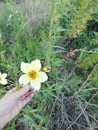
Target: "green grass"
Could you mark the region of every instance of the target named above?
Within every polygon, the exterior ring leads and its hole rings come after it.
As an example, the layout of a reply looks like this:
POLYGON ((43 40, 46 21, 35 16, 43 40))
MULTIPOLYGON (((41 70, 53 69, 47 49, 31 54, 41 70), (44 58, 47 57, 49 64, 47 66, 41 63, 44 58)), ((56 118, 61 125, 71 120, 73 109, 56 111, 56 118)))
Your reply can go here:
MULTIPOLYGON (((8 73, 9 84, 5 87, 0 84, 0 97, 2 97, 6 91, 14 87, 17 82, 21 74, 20 71, 20 65, 22 61, 26 62, 30 62, 36 59, 40 59, 43 66, 50 66, 51 70, 48 74, 49 78, 47 82, 42 84, 40 91, 36 92, 34 97, 26 106, 3 130, 16 130, 17 120, 24 124, 25 130, 63 130, 81 130, 92 130, 96 127, 98 122, 97 118, 98 100, 98 62, 97 58, 98 52, 98 32, 97 28, 98 22, 98 14, 97 5, 98 5, 96 0, 91 4, 91 0, 84 0, 81 2, 77 0, 53 0, 51 3, 51 13, 48 14, 48 18, 44 19, 45 20, 35 17, 36 25, 38 21, 38 26, 36 26, 32 25, 32 20, 30 23, 30 12, 28 13, 29 17, 26 17, 25 13, 20 10, 20 6, 18 5, 15 6, 10 2, 6 8, 6 4, 0 4, 0 71, 8 73), (71 57, 66 55, 72 47, 73 51, 76 49, 75 55, 71 57), (39 25, 39 19, 42 20, 39 25), (84 26, 81 29, 81 23, 84 26), (86 11, 85 15, 87 16, 82 15, 86 11), (84 2, 84 6, 82 5, 84 2)), ((21 9, 23 6, 21 4, 21 9)))

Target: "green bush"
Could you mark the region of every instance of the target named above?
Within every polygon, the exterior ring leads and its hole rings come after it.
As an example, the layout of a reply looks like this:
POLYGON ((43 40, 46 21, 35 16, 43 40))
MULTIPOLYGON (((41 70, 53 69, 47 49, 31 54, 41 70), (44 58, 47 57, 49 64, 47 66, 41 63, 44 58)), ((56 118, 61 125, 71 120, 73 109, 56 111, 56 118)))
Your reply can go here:
MULTIPOLYGON (((75 0, 62 0, 44 1, 40 4, 37 5, 41 8, 35 8, 34 4, 30 11, 29 9, 30 3, 26 4, 27 1, 20 3, 16 4, 8 0, 4 3, 0 4, 0 67, 0 71, 8 73, 9 84, 5 87, 0 84, 0 98, 4 95, 6 91, 10 89, 16 85, 20 76, 20 65, 22 61, 29 62, 36 59, 40 59, 43 66, 50 66, 52 70, 48 74, 49 79, 46 83, 42 85, 41 89, 37 92, 32 100, 27 105, 4 129, 7 130, 13 130, 17 129, 18 122, 22 119, 24 129, 29 130, 55 130, 65 130, 74 129, 72 130, 92 129, 96 127, 97 123, 97 116, 96 116, 98 105, 97 101, 98 97, 98 33, 98 9, 97 11, 98 4, 98 0, 81 0, 83 1, 75 0), (32 24, 30 13, 35 16, 37 12, 37 17, 34 17, 36 22, 32 24), (41 16, 40 13, 47 15, 44 20, 41 16), (48 9, 50 11, 47 12, 47 1, 49 5, 48 9), (22 7, 26 6, 26 10, 22 7), (31 11, 34 10, 34 12, 31 11)), ((37 0, 29 0, 33 3, 37 4, 37 0)), ((42 1, 38 0, 39 4, 42 1)))

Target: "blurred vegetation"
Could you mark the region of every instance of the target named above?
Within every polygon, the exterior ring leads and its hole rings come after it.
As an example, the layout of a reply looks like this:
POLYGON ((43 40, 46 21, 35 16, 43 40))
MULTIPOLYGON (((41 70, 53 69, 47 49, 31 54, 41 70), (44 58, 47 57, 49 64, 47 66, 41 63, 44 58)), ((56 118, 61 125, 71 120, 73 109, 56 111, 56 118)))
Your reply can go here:
POLYGON ((14 87, 17 82, 20 75, 20 64, 22 61, 29 62, 36 59, 40 59, 43 66, 50 66, 51 68, 50 74, 48 72, 49 79, 46 83, 42 85, 41 90, 37 92, 32 100, 27 105, 4 129, 5 130, 33 130, 31 129, 38 130, 94 130, 98 125, 98 1, 96 0, 81 0, 83 1, 75 0, 27 0, 16 3, 15 1, 5 0, 5 2, 0 4, 0 71, 9 73, 8 74, 9 85, 5 86, 0 85, 0 97, 2 97, 6 91, 14 87))

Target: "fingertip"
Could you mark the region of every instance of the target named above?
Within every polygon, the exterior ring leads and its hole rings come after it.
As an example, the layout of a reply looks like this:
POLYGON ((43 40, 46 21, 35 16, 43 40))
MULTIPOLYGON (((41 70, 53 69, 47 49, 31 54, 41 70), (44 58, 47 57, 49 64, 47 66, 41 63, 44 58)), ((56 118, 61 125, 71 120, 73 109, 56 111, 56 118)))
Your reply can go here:
POLYGON ((23 88, 30 89, 31 89, 31 86, 29 85, 23 85, 23 88))

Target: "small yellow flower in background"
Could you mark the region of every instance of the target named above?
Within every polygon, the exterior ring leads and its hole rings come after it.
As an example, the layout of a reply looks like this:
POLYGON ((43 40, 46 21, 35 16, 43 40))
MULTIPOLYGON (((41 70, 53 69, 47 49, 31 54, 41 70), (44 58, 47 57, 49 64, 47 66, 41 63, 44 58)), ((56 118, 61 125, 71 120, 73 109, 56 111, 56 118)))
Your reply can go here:
POLYGON ((51 71, 51 67, 49 66, 45 66, 42 70, 45 72, 50 72, 51 71))
POLYGON ((36 90, 39 90, 41 86, 41 83, 47 81, 48 77, 45 72, 40 71, 41 69, 41 65, 40 60, 36 59, 37 60, 30 62, 32 63, 28 63, 22 62, 21 65, 21 71, 24 73, 21 77, 20 75, 19 82, 21 84, 27 85, 29 82, 32 87, 33 88, 36 90))
POLYGON ((7 78, 6 80, 7 74, 5 73, 2 74, 0 71, 0 84, 5 85, 7 84, 7 78))
POLYGON ((18 85, 17 83, 16 87, 16 91, 18 91, 22 88, 24 87, 22 85, 18 85))

